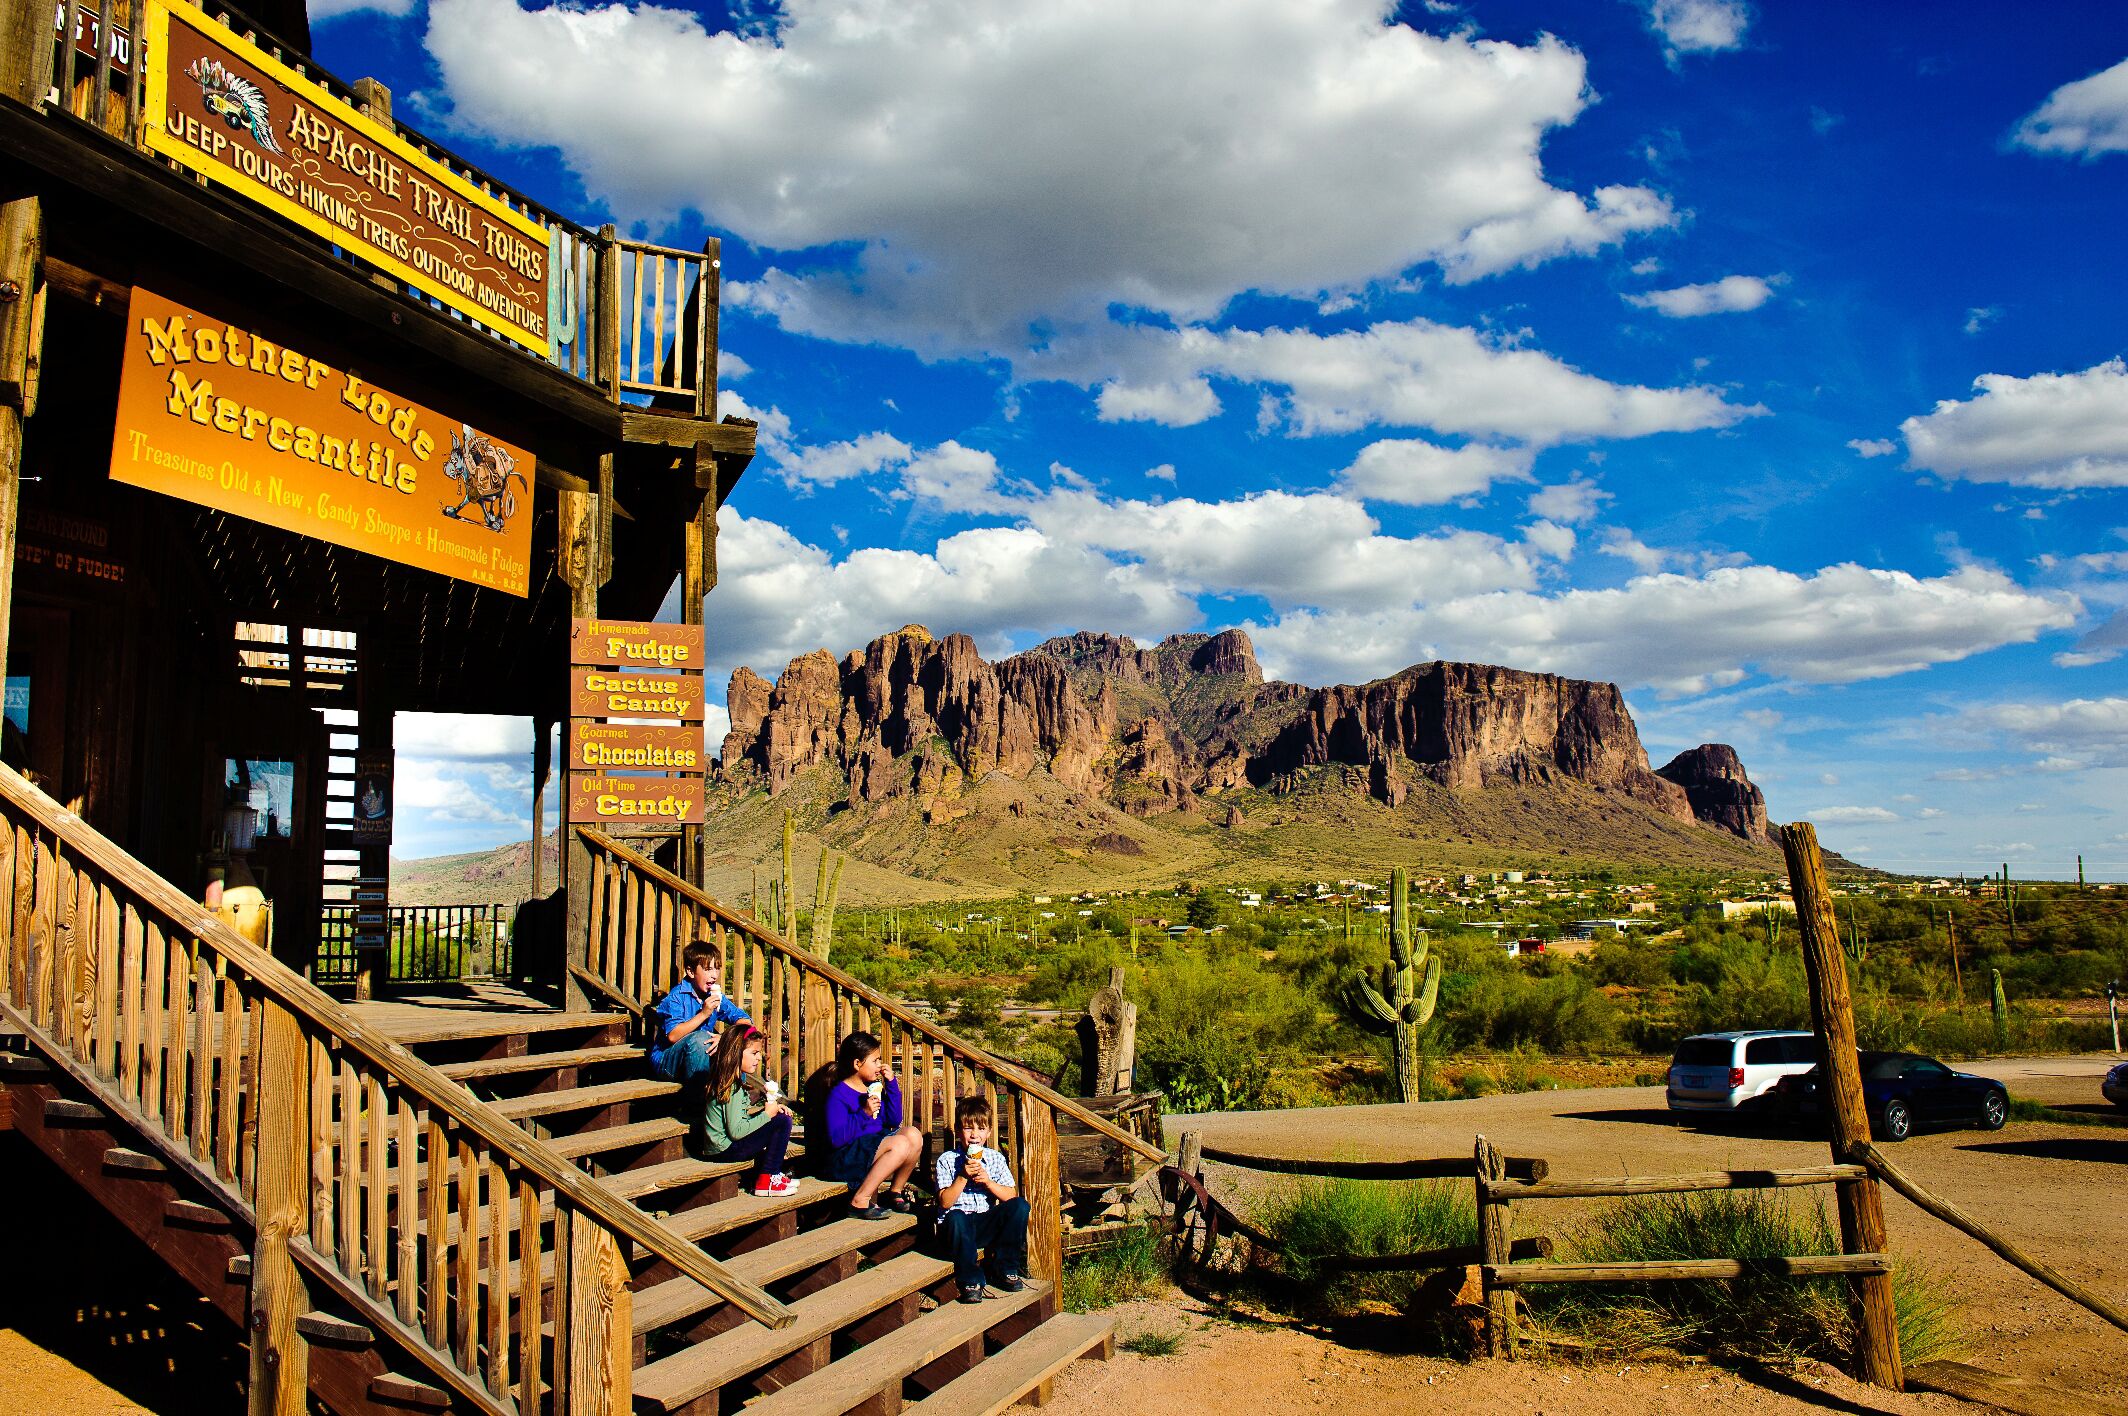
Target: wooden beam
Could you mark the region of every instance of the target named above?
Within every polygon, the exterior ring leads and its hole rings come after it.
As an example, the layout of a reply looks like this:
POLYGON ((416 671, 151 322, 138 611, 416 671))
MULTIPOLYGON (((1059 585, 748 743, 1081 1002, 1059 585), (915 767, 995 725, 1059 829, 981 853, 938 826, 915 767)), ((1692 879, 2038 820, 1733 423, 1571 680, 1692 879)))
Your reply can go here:
MULTIPOLYGON (((35 412, 37 368, 41 360, 41 313, 44 298, 40 283, 44 212, 39 198, 30 195, 0 204, 0 667, 6 663, 16 549, 24 423, 35 412)), ((49 46, 49 35, 39 41, 49 46)))
POLYGON ((308 1392, 308 1345, 297 1327, 299 1316, 311 1308, 307 1287, 290 1250, 293 1242, 307 1236, 309 1221, 310 1139, 308 1051, 297 1017, 271 997, 261 1000, 257 1074, 275 1083, 253 1092, 258 1116, 254 1245, 250 1287, 248 1411, 254 1416, 303 1416, 308 1392))
POLYGON ((619 424, 625 440, 634 444, 689 449, 706 442, 716 454, 751 457, 755 451, 755 425, 747 420, 734 419, 719 423, 703 422, 687 415, 625 405, 619 409, 619 424))
MULTIPOLYGON (((1263 1156, 1209 1145, 1201 1145, 1201 1158, 1215 1162, 1270 1173, 1377 1180, 1400 1180, 1438 1178, 1462 1179, 1470 1175, 1472 1162, 1455 1158, 1414 1158, 1371 1160, 1341 1160, 1263 1156)), ((1548 1161, 1531 1157, 1502 1157, 1508 1180, 1541 1181, 1549 1174, 1548 1161)), ((1517 1188, 1516 1199, 1525 1192, 1517 1188)))
POLYGON ((567 1320, 568 1409, 572 1416, 626 1416, 630 1410, 633 1368, 632 1307, 628 1267, 613 1236, 602 1226, 580 1222, 569 1225, 567 1320))
MULTIPOLYGON (((1808 822, 1784 826, 1780 832, 1797 914, 1819 1055, 1821 1086, 1831 1123, 1833 1161, 1843 1163, 1870 1140, 1870 1124, 1860 1076, 1856 1034, 1844 954, 1839 942, 1837 919, 1814 829, 1808 822)), ((1891 1277, 1886 1274, 1860 1274, 1850 1279, 1850 1304, 1857 1333, 1853 1374, 1857 1379, 1896 1391, 1904 1388, 1891 1277)), ((1866 1176, 1841 1182, 1835 1187, 1845 1253, 1882 1253, 1890 1247, 1876 1179, 1866 1176)))
POLYGON ((1717 1171, 1663 1176, 1631 1177, 1603 1180, 1546 1181, 1528 1184, 1505 1183, 1500 1188, 1514 1200, 1535 1199, 1612 1197, 1738 1189, 1775 1188, 1829 1184, 1855 1180, 1867 1173, 1862 1165, 1845 1164, 1794 1169, 1717 1171))
POLYGON ((1710 1259, 1667 1261, 1634 1261, 1610 1263, 1542 1264, 1486 1267, 1485 1280, 1490 1287, 1509 1288, 1550 1284, 1730 1280, 1758 1278, 1808 1278, 1840 1275, 1889 1276, 1893 1264, 1887 1253, 1815 1255, 1757 1259, 1710 1259))
POLYGON ((1059 1172, 1055 1113, 1039 1097, 1024 1091, 1018 1093, 1016 1137, 1020 1151, 1020 1188, 1030 1207, 1025 1258, 1030 1276, 1059 1284, 1062 1279, 1062 1198, 1059 1172))

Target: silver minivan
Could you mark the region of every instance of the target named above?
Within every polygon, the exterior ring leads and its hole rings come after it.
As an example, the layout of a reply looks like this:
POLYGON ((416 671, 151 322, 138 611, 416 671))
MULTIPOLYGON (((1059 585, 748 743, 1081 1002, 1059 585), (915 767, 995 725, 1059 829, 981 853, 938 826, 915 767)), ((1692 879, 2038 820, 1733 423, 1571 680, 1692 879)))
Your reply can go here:
POLYGON ((1672 1111, 1735 1111, 1766 1096, 1781 1077, 1806 1072, 1819 1061, 1814 1033, 1790 1030, 1748 1030, 1694 1035, 1679 1043, 1667 1079, 1667 1104, 1672 1111))

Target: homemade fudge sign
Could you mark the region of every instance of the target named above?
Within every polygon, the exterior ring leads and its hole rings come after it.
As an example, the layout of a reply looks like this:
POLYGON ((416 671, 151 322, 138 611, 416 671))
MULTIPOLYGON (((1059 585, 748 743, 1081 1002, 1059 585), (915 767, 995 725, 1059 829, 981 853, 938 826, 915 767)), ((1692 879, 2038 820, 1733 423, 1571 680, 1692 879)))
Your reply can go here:
POLYGON ((703 669, 705 637, 701 626, 578 618, 571 625, 571 715, 568 744, 568 813, 570 822, 655 828, 703 824, 706 810, 704 720, 706 709, 703 669), (676 719, 680 722, 601 721, 597 719, 676 719))
POLYGON ((367 379, 256 332, 247 320, 209 315, 137 285, 130 292, 111 466, 115 480, 517 596, 527 595, 531 546, 533 455, 367 379))
POLYGON ((394 275, 541 356, 548 355, 550 229, 480 188, 232 30, 181 0, 149 0, 144 19, 145 76, 141 141, 149 151, 174 160, 394 275))

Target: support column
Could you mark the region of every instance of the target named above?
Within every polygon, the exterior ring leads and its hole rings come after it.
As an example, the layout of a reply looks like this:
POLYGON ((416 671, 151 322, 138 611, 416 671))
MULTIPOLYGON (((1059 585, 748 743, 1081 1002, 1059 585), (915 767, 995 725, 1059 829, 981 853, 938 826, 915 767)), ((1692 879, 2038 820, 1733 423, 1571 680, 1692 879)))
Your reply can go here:
MULTIPOLYGON (((1821 1091, 1831 1123, 1832 1159, 1839 1164, 1858 1162, 1854 1147, 1867 1145, 1872 1136, 1861 1078, 1848 978, 1828 881, 1813 827, 1807 821, 1779 828, 1798 918, 1815 1032, 1820 1048, 1821 1091)), ((1888 1273, 1850 1276, 1850 1302, 1857 1334, 1852 1374, 1859 1380, 1896 1391, 1903 1390, 1903 1366, 1898 1344, 1892 1278, 1888 1273)), ((1887 1252, 1888 1240, 1879 1185, 1873 1174, 1835 1185, 1844 1253, 1887 1252)))
POLYGON ((534 900, 542 898, 544 893, 543 828, 547 786, 552 773, 552 747, 550 742, 556 719, 547 715, 535 714, 532 759, 533 792, 532 797, 532 846, 530 897, 534 900))
MULTIPOLYGON (((704 624, 705 597, 716 585, 716 519, 720 496, 718 470, 712 453, 707 444, 698 444, 695 451, 696 486, 705 490, 696 512, 686 525, 681 594, 682 623, 692 625, 704 624)), ((703 826, 682 826, 680 839, 678 873, 698 888, 706 888, 706 856, 703 826)), ((705 743, 705 761, 720 745, 705 743)))
POLYGON ((295 1016, 270 996, 260 1011, 260 1034, 250 1089, 258 1107, 255 1233, 248 1313, 249 1353, 248 1416, 303 1416, 307 1406, 307 1343, 295 1324, 310 1305, 305 1280, 292 1254, 291 1242, 306 1236, 309 1228, 310 1142, 310 1054, 295 1016), (260 1078, 274 1078, 274 1085, 260 1087, 260 1078))
MULTIPOLYGON (((28 195, 0 205, 0 673, 4 673, 11 615, 24 423, 35 411, 44 299, 41 277, 42 210, 40 198, 28 195)), ((3 31, 27 47, 31 41, 14 35, 12 24, 3 31)), ((13 8, 43 16, 33 4, 13 8)))
MULTIPOLYGON (((387 820, 396 820, 396 766, 394 754, 393 675, 386 670, 389 658, 374 624, 361 631, 358 643, 356 755, 358 784, 366 770, 381 764, 390 764, 392 814, 387 820)), ((393 943, 388 886, 391 841, 388 832, 366 832, 358 814, 350 838, 356 853, 356 879, 386 882, 384 948, 360 948, 362 933, 357 927, 355 998, 365 1000, 383 995, 390 987, 390 959, 393 943)), ((301 665, 299 648, 291 645, 291 664, 301 665)), ((292 639, 302 631, 291 625, 292 639)))
MULTIPOLYGON (((598 591, 611 575, 611 511, 614 487, 615 457, 604 453, 599 459, 595 493, 560 491, 558 564, 570 590, 571 618, 594 618, 598 613, 598 591)), ((572 969, 589 967, 591 855, 567 823, 572 770, 565 750, 561 775, 562 829, 562 877, 565 891, 562 994, 566 1010, 588 1011, 592 1000, 572 969)), ((558 671, 566 672, 566 648, 558 671)))

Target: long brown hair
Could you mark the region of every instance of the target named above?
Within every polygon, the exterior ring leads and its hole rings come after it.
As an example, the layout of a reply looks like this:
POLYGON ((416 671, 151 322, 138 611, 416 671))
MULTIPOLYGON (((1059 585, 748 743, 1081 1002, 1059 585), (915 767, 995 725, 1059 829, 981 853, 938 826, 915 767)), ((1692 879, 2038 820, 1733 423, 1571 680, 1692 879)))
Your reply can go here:
POLYGON ((749 1025, 734 1024, 727 1027, 717 1045, 706 1084, 709 1098, 720 1102, 728 1097, 740 1077, 744 1054, 750 1044, 764 1036, 759 1030, 749 1025))

